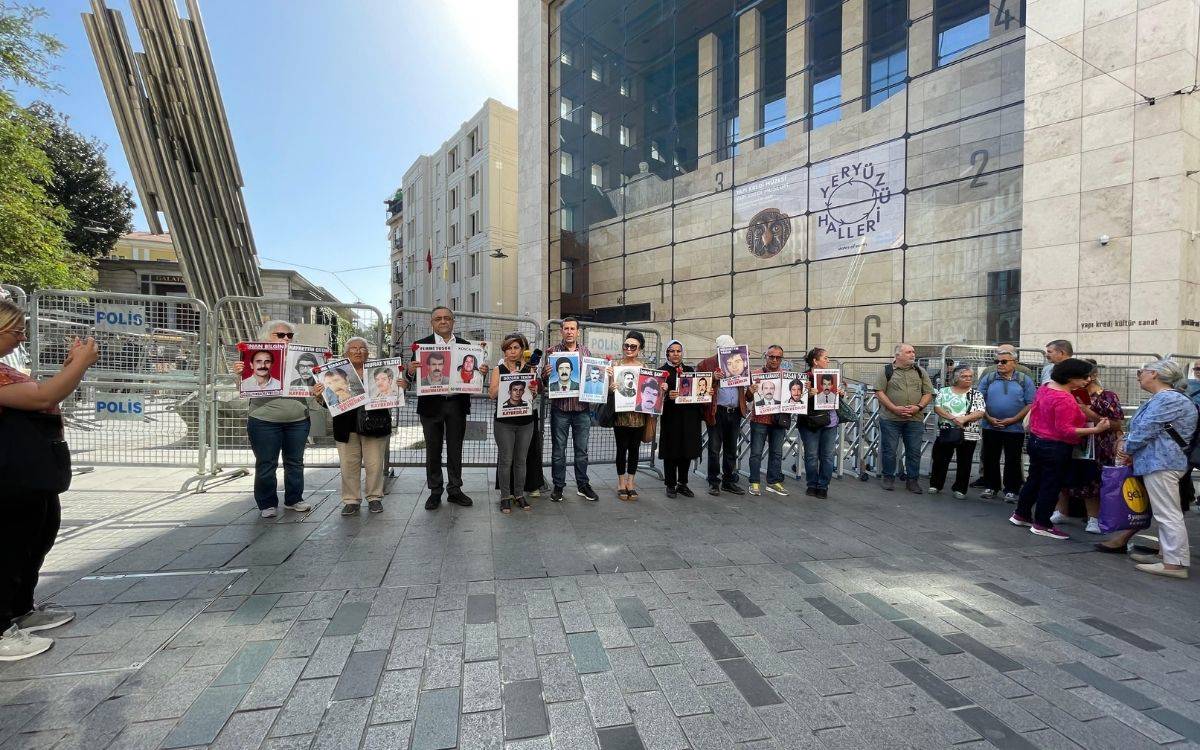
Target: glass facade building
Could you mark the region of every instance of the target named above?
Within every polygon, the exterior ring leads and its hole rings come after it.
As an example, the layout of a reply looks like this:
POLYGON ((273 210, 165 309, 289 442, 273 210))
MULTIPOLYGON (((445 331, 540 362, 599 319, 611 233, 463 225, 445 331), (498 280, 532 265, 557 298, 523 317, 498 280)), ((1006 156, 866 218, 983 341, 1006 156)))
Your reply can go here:
POLYGON ((708 351, 716 334, 729 333, 758 351, 775 342, 794 354, 819 344, 847 358, 881 356, 896 342, 992 342, 1019 338, 1025 39, 1020 1, 965 0, 555 0, 546 7, 547 183, 545 294, 551 317, 570 314, 615 324, 653 321, 697 351, 708 351))

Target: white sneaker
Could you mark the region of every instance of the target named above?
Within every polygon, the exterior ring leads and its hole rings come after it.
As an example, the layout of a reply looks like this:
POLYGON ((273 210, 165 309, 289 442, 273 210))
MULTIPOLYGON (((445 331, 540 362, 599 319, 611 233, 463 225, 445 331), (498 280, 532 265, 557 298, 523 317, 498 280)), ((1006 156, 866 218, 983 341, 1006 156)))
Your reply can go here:
POLYGON ((991 489, 984 489, 981 494, 981 498, 987 500, 995 499, 996 491, 991 489))
POLYGON ((1069 520, 1069 517, 1056 510, 1052 513, 1050 521, 1052 525, 1057 525, 1065 522, 1069 520))
POLYGON ((304 501, 300 501, 293 505, 285 505, 285 509, 296 512, 309 512, 312 510, 312 506, 304 501))
POLYGON ((1017 502, 1018 498, 1017 493, 1008 492, 1004 492, 1003 498, 1006 503, 1013 504, 1017 502))
POLYGON ((1085 531, 1092 534, 1101 534, 1103 533, 1100 528, 1098 522, 1098 518, 1092 517, 1088 519, 1085 531))
POLYGON ((962 500, 966 498, 966 494, 962 492, 956 491, 953 493, 953 497, 958 500, 962 500))
POLYGON ((15 624, 19 629, 28 632, 35 632, 47 630, 61 626, 73 620, 76 616, 74 612, 61 607, 51 602, 46 602, 34 607, 30 612, 16 619, 15 624))
POLYGON ((273 518, 277 516, 277 509, 273 507, 269 507, 261 510, 260 512, 260 516, 265 519, 268 518, 273 518))
POLYGON ((0 661, 19 661, 42 653, 50 649, 55 641, 49 638, 34 635, 18 628, 14 623, 0 637, 0 661))

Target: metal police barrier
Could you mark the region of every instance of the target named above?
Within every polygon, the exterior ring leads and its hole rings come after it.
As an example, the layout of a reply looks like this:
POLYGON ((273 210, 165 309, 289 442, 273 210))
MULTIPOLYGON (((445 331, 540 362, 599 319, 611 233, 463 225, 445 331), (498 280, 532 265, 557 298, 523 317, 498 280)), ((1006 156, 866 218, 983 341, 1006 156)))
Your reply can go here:
MULTIPOLYGON (((542 325, 532 318, 473 312, 453 311, 454 315, 454 335, 486 346, 486 364, 493 368, 503 357, 499 344, 508 333, 518 332, 526 337, 532 350, 541 346, 542 325)), ((496 467, 497 455, 493 426, 496 407, 495 401, 487 397, 485 385, 485 396, 471 396, 471 413, 467 421, 463 445, 463 465, 467 467, 496 467)), ((416 388, 409 388, 405 406, 393 412, 394 430, 389 453, 389 466, 426 466, 425 442, 419 416, 416 412, 416 388)), ((431 310, 427 308, 405 307, 395 310, 397 316, 393 338, 397 349, 394 356, 403 356, 406 362, 412 361, 412 343, 431 334, 431 310)))
POLYGON ((79 388, 61 406, 74 465, 82 467, 102 465, 151 466, 194 468, 198 477, 205 466, 207 417, 202 395, 207 378, 207 340, 208 310, 202 301, 193 298, 60 290, 35 291, 30 302, 30 366, 34 377, 50 377, 59 371, 74 338, 96 337, 100 358, 88 371, 79 388))
MULTIPOLYGON (((240 324, 236 310, 256 309, 263 323, 273 320, 283 320, 293 325, 296 333, 293 343, 327 348, 334 358, 340 357, 348 340, 355 336, 367 339, 372 359, 383 355, 386 319, 378 309, 367 304, 330 301, 230 296, 219 299, 211 313, 212 328, 209 332, 212 378, 205 396, 209 411, 209 441, 211 456, 209 475, 201 481, 199 490, 227 469, 235 470, 225 476, 245 475, 255 462, 246 431, 249 401, 238 394, 239 378, 232 365, 241 360, 238 349, 240 324)), ((327 468, 340 466, 327 411, 310 400, 310 430, 305 455, 305 466, 311 468, 327 468)), ((298 377, 300 373, 283 373, 284 379, 298 377)))
MULTIPOLYGON (((644 337, 646 343, 642 353, 642 358, 647 367, 660 366, 664 340, 657 325, 645 323, 633 323, 626 325, 606 324, 579 320, 580 332, 579 342, 589 350, 594 357, 609 358, 614 362, 621 359, 625 333, 631 330, 638 330, 644 337)), ((589 434, 588 457, 589 464, 616 464, 616 445, 613 431, 594 424, 589 434)), ((642 444, 639 451, 639 469, 662 476, 655 466, 659 438, 657 434, 651 444, 642 444)), ((562 343, 561 318, 547 321, 544 340, 548 348, 562 343)), ((549 423, 550 405, 547 398, 543 395, 542 413, 545 421, 549 423)), ((549 464, 553 441, 547 438, 544 442, 545 460, 549 464)), ((572 449, 569 444, 566 451, 569 477, 572 458, 572 449)))
POLYGON ((24 289, 16 285, 0 283, 0 290, 3 290, 4 294, 0 294, 0 299, 8 298, 9 299, 23 309, 28 310, 28 296, 24 289))

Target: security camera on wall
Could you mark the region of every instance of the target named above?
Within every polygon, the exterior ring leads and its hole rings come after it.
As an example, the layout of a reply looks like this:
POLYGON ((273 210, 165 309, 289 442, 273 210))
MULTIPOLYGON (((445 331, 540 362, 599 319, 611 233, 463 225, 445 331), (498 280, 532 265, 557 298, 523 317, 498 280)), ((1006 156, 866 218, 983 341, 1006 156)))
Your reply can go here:
POLYGON ((1110 236, 1106 234, 1102 234, 1098 239, 1100 245, 1105 246, 1110 243, 1110 236))

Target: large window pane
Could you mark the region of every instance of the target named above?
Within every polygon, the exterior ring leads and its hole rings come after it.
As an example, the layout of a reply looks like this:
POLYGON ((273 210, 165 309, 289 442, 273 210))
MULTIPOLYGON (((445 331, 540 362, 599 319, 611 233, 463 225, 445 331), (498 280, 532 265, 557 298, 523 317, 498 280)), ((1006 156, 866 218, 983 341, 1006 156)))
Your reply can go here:
POLYGON ((907 71, 907 31, 908 5, 907 0, 868 0, 867 27, 867 54, 868 74, 867 107, 874 107, 903 90, 907 71))
POLYGON ((811 80, 809 98, 812 114, 811 127, 816 128, 840 120, 841 89, 842 25, 842 0, 812 0, 813 14, 809 23, 809 36, 808 43, 810 76, 811 80))
POLYGON ((935 4, 935 37, 937 45, 937 65, 942 66, 954 60, 971 47, 988 39, 990 20, 989 0, 937 0, 935 4))

